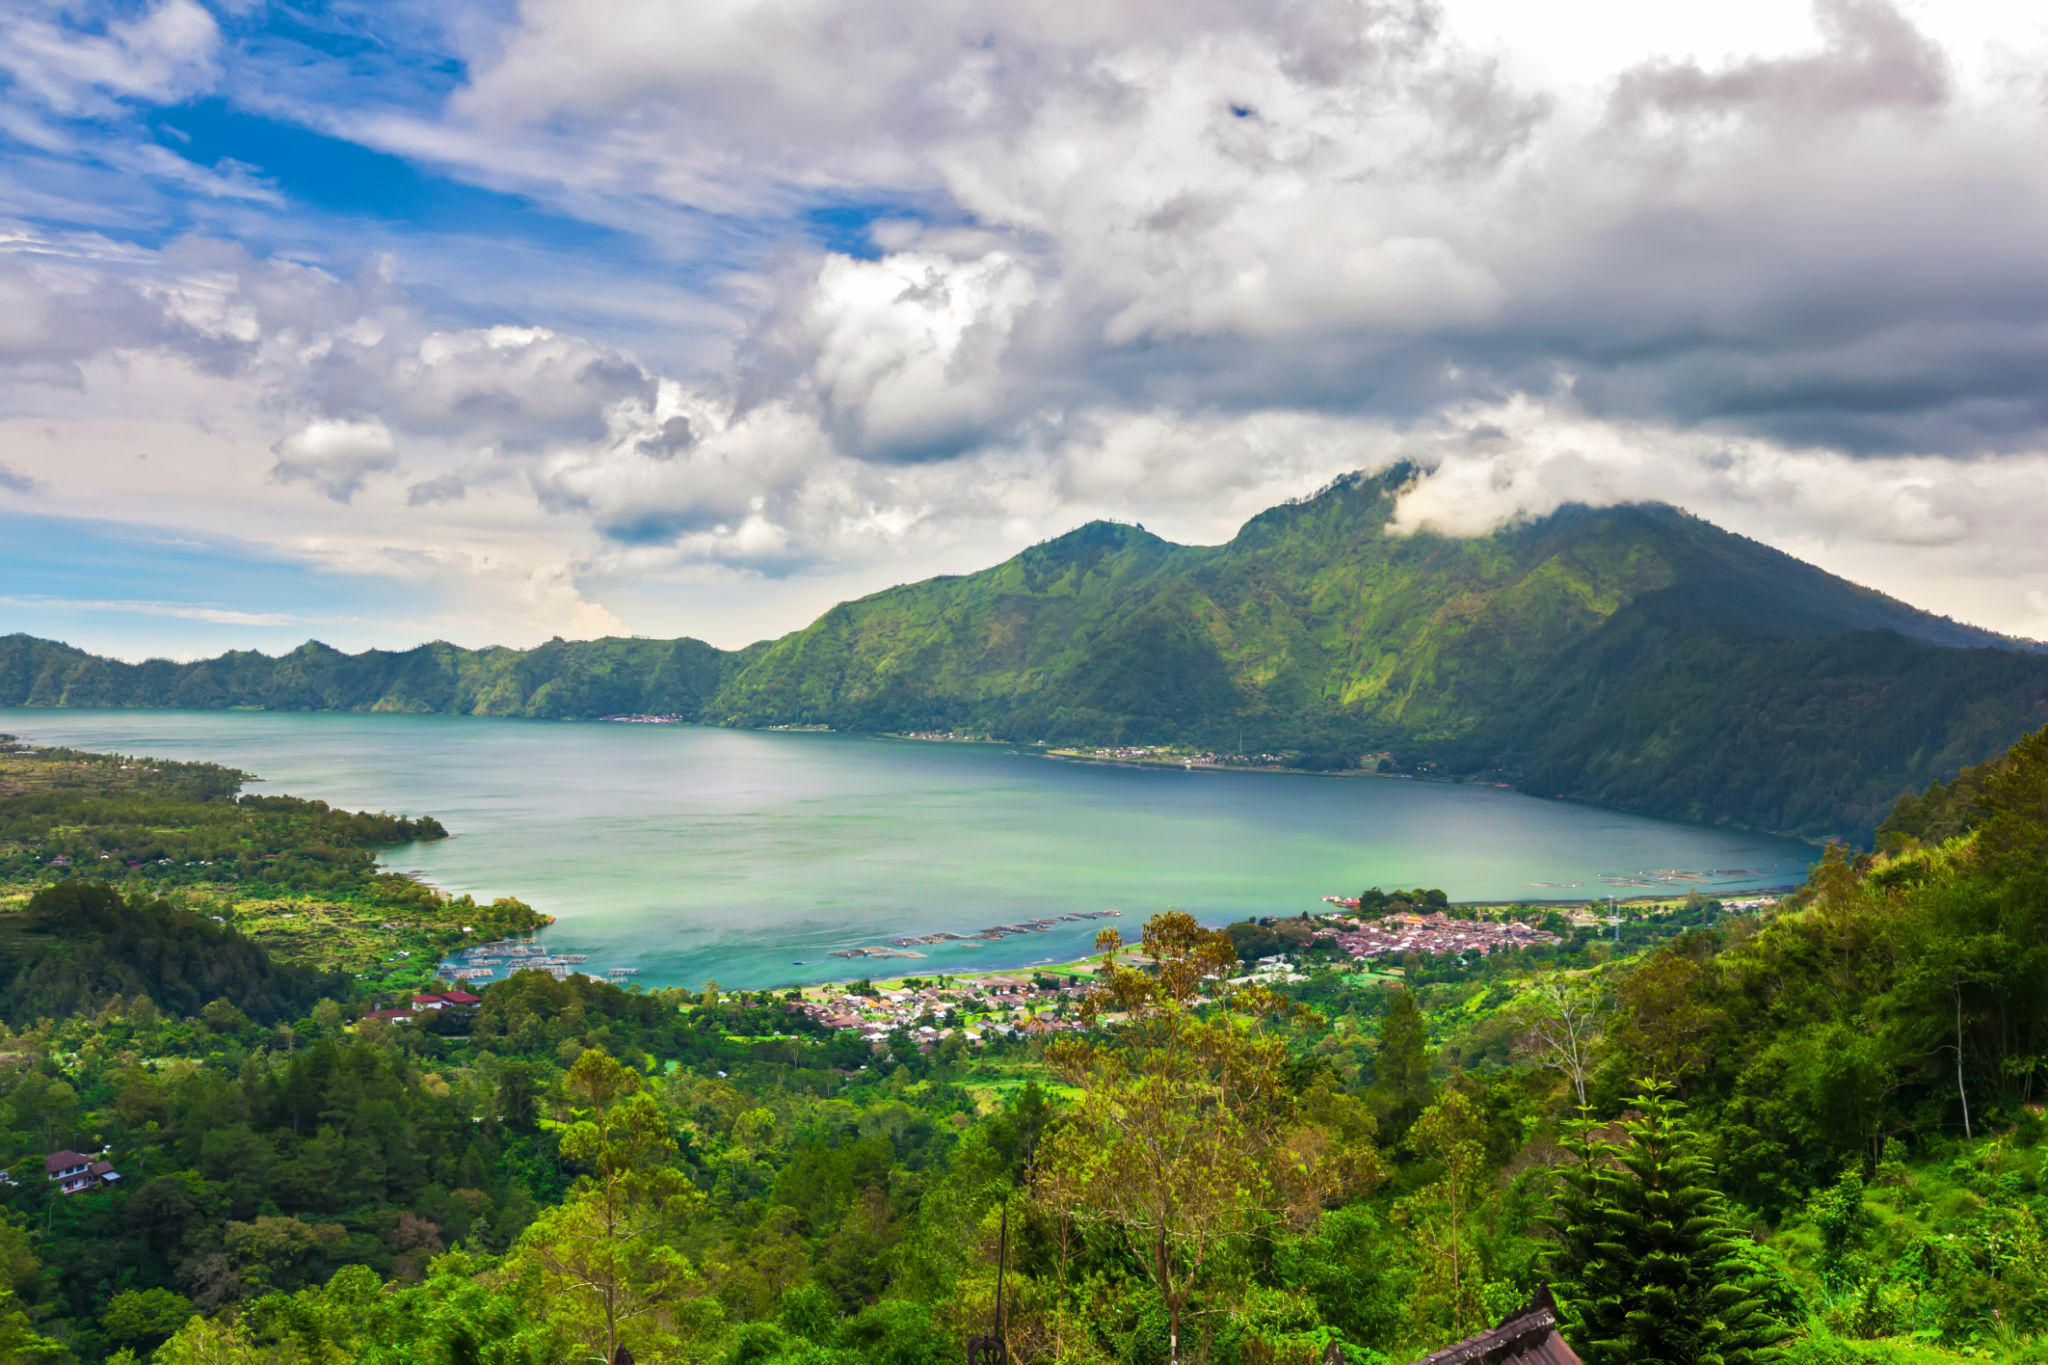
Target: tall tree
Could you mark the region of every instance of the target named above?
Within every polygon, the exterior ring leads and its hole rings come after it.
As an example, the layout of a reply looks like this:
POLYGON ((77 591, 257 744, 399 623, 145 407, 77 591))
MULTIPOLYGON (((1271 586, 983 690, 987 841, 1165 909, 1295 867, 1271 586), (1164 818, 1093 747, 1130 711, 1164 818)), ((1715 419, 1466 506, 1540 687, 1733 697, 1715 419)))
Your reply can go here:
POLYGON ((1413 990, 1395 990, 1379 1031, 1379 1047, 1374 1059, 1375 1080, 1371 1093, 1387 1129, 1396 1133, 1405 1132, 1427 1102, 1430 1089, 1430 1064, 1424 1016, 1413 990))
POLYGON ((1114 1231, 1154 1284, 1168 1315, 1168 1359, 1179 1361, 1187 1316, 1230 1246, 1291 1222, 1312 1219, 1328 1198, 1377 1178, 1377 1157, 1356 1126, 1318 1122, 1283 1082, 1287 1049, 1260 1021, 1289 1008, 1283 998, 1255 985, 1228 995, 1204 1015, 1203 993, 1228 979, 1237 959, 1229 938, 1180 913, 1164 913, 1146 923, 1141 943, 1149 968, 1125 965, 1120 935, 1108 930, 1097 941, 1107 954, 1098 984, 1081 1011, 1088 1024, 1120 1019, 1109 1033, 1063 1038, 1047 1049, 1047 1061, 1080 1093, 1065 1123, 1050 1132, 1041 1155, 1043 1197, 1057 1214, 1114 1231))
POLYGON ((1419 1117, 1408 1135, 1409 1144, 1435 1168, 1437 1178, 1395 1207, 1396 1216, 1412 1231, 1422 1253, 1421 1308, 1442 1311, 1442 1324, 1453 1337, 1463 1337, 1485 1326, 1479 1246, 1479 1214, 1486 1197, 1489 1171, 1483 1145, 1481 1118, 1470 1098, 1449 1086, 1419 1117))
POLYGON ((640 1075, 597 1049, 582 1053, 564 1080, 564 1090, 579 1109, 579 1118, 563 1135, 560 1148, 565 1159, 588 1166, 565 1203, 542 1214, 521 1239, 520 1250, 541 1268, 544 1285, 607 1365, 617 1361, 626 1335, 674 1339, 684 1328, 685 1305, 701 1293, 701 1280, 674 1243, 702 1197, 672 1162, 678 1149, 653 1098, 644 1092, 640 1075))
POLYGON ((1639 1116, 1622 1124, 1623 1144, 1606 1140, 1585 1122, 1568 1145, 1574 1160, 1560 1172, 1561 1187, 1551 1225, 1559 1243, 1551 1262, 1554 1289, 1565 1318, 1567 1337, 1588 1365, 1761 1365, 1785 1332, 1766 1310, 1754 1274, 1740 1253, 1739 1238, 1696 1137, 1664 1084, 1652 1083, 1633 1101, 1639 1116))
POLYGON ((1578 1109, 1582 1112, 1587 1108, 1587 1078, 1593 1066, 1606 1014, 1596 987, 1591 983, 1550 974, 1536 979, 1527 994, 1522 1020, 1526 1030, 1521 1049, 1541 1066, 1560 1072, 1570 1083, 1578 1109))

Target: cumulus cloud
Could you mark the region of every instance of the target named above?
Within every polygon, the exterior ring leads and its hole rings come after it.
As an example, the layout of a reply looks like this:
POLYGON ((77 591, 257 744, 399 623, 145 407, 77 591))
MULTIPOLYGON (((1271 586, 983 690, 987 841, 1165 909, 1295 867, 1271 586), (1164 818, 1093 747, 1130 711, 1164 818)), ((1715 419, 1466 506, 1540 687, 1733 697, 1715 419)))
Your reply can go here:
POLYGON ((624 629, 619 619, 603 606, 585 600, 576 584, 574 571, 568 564, 555 563, 538 566, 528 576, 519 593, 536 617, 561 623, 561 629, 578 638, 620 633, 624 629))
POLYGON ((1429 530, 1456 536, 1480 535, 1506 523, 1547 514, 1568 503, 1671 502, 1731 528, 1838 563, 1842 571, 1900 593, 1914 571, 1879 568, 1884 558, 1976 574, 2048 571, 2048 545, 2024 531, 2048 502, 2048 461, 2038 457, 1997 457, 1963 463, 1932 456, 1853 457, 1834 450, 1792 449, 1767 441, 1739 440, 1606 421, 1525 401, 1465 413, 1427 433, 1410 432, 1403 448, 1427 467, 1397 504, 1394 534, 1429 530))
POLYGON ((66 268, 13 253, 0 255, 0 379, 77 386, 82 380, 81 362, 111 349, 126 346, 150 346, 170 343, 179 329, 160 304, 149 299, 132 282, 91 269, 66 268))
POLYGON ((467 493, 467 481, 459 474, 450 473, 412 484, 407 490, 407 503, 412 506, 427 506, 461 499, 467 493))
POLYGON ((502 326, 415 334, 416 319, 385 317, 376 325, 321 337, 308 358, 307 392, 331 411, 372 411, 403 429, 510 449, 535 450, 556 442, 600 439, 606 434, 605 411, 622 402, 652 403, 655 381, 634 360, 610 347, 543 328, 502 326))
POLYGON ((805 298, 800 321, 805 367, 826 419, 850 450, 891 456, 952 455, 977 442, 1003 408, 1007 381, 1006 352, 1019 315, 1036 300, 1036 286, 1020 263, 999 252, 962 262, 929 253, 898 253, 870 262, 835 256, 827 260, 805 298))
POLYGON ((348 502, 360 491, 368 475, 397 468, 398 459, 391 432, 379 421, 316 420, 280 440, 272 449, 276 455, 275 476, 280 482, 308 482, 336 502, 348 502))
POLYGON ((512 176, 511 148, 587 195, 745 204, 769 212, 823 193, 887 194, 945 210, 887 228, 882 260, 827 257, 767 309, 752 352, 777 358, 751 375, 819 403, 836 438, 865 456, 918 458, 1002 437, 1022 414, 1086 404, 1285 406, 1408 417, 1511 393, 1570 394, 1587 410, 1869 452, 1968 454, 2037 448, 2048 428, 2035 376, 2048 357, 2038 301, 2048 296, 2048 178, 2039 161, 2044 102, 2009 90, 1960 85, 1950 55, 1886 0, 1820 0, 1806 49, 1714 61, 1658 56, 1615 74, 1591 102, 1523 84, 1445 35, 1435 9, 1408 3, 1195 4, 1165 22, 1148 6, 1018 6, 996 14, 951 0, 731 8, 700 22, 651 0, 626 0, 602 20, 563 0, 535 0, 476 60, 450 111, 473 135, 467 156, 512 176))
MULTIPOLYGON (((687 278, 714 338, 666 353, 641 314, 580 297, 543 322, 492 289, 418 288, 418 261, 330 249, 262 252, 198 231, 157 248, 0 230, 0 379, 71 421, 100 403, 161 423, 182 381, 221 398, 218 468, 239 497, 295 500, 359 531, 298 531, 300 552, 379 571, 474 575, 529 620, 598 622, 577 580, 713 572, 895 576, 902 565, 964 567, 1093 515, 1140 516, 1167 534, 1215 540, 1257 508, 1353 469, 1414 457, 1431 471, 1401 504, 1400 526, 1467 534, 1569 502, 1662 498, 1879 578, 1909 561, 1984 582, 1983 546, 2037 540, 2014 522, 2048 466, 2048 103, 2026 38, 1993 63, 1884 0, 1818 0, 1810 33, 1759 50, 1651 51, 1574 85, 1466 41, 1424 0, 1142 0, 1120 5, 823 0, 678 9, 664 0, 530 1, 458 32, 459 89, 367 110, 299 105, 302 119, 641 238, 658 262, 635 269, 687 278)), ((16 65, 28 133, 62 156, 57 118, 183 98, 257 64, 187 0, 106 16, 36 6, 2 22, 16 65)), ((200 167, 143 138, 93 157, 243 214, 280 212, 277 192, 233 164, 200 167)), ((54 455, 9 456, 60 499, 70 485, 54 455)), ((270 80, 266 113, 292 110, 292 82, 270 80)), ((2002 587, 2006 628, 2036 610, 2002 587)))
POLYGON ((1740 116, 1778 121, 1828 119, 1875 109, 1929 109, 1945 103, 1953 93, 1947 56, 1886 0, 1818 0, 1813 10, 1824 41, 1820 53, 1742 59, 1711 70, 1696 62, 1655 59, 1623 75, 1611 100, 1617 120, 1637 123, 1654 115, 1676 120, 1740 116))

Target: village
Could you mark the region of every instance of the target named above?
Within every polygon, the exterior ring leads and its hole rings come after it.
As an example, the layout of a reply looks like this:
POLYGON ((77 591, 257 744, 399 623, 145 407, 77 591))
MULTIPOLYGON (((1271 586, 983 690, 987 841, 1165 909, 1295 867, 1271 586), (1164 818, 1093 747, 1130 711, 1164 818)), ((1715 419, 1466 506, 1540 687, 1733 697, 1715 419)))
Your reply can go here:
MULTIPOLYGON (((1093 956, 1072 962, 990 974, 917 976, 813 985, 790 991, 787 1005, 827 1028, 860 1035, 881 1053, 899 1032, 927 1053, 955 1037, 966 1047, 979 1047, 993 1039, 1045 1036, 1081 1028, 1079 1003, 1090 992, 1101 958, 1093 956)), ((1411 954, 1432 958, 1475 956, 1560 943, 1559 929, 1604 926, 1618 922, 1588 906, 1556 907, 1543 928, 1513 916, 1539 907, 1490 906, 1455 914, 1439 898, 1427 907, 1376 916, 1358 913, 1358 901, 1334 896, 1323 899, 1343 913, 1318 917, 1306 943, 1330 945, 1351 961, 1385 975, 1411 954)), ((460 984, 487 981, 497 973, 539 970, 559 978, 582 973, 583 954, 552 954, 531 940, 508 940, 469 948, 444 963, 442 975, 460 984)), ((1044 932, 1063 921, 1112 919, 1121 911, 1076 912, 992 927, 973 934, 943 932, 899 937, 891 946, 836 950, 830 956, 849 959, 919 958, 912 946, 1044 932)), ((1218 988, 1251 983, 1283 986, 1308 980, 1303 950, 1265 955, 1218 988)), ((401 1025, 433 1010, 473 1008, 478 998, 456 988, 364 1016, 401 1025)), ((1655 917, 1685 903, 1658 898, 1630 904, 1631 913, 1655 917)), ((1777 897, 1765 895, 1726 903, 1725 908, 1740 913, 1768 907, 1777 897)), ((602 976, 619 986, 637 970, 610 968, 602 976)), ((1127 950, 1121 960, 1142 967, 1147 959, 1127 950)))
POLYGON ((1335 941, 1350 957, 1361 960, 1387 956, 1400 957, 1412 952, 1433 956, 1474 952, 1484 956, 1496 951, 1558 942, 1560 936, 1515 920, 1501 921, 1456 918, 1438 910, 1427 913, 1402 913, 1375 919, 1353 919, 1351 928, 1328 927, 1317 930, 1314 938, 1335 941))
POLYGON ((1156 766, 1258 768, 1280 768, 1286 765, 1287 755, 1279 753, 1229 753, 1170 746, 1074 746, 1046 750, 1049 757, 1090 762, 1156 766))
POLYGON ((1048 973, 1040 970, 1028 975, 993 975, 970 978, 909 978, 895 984, 861 982, 806 989, 791 1005, 830 1030, 859 1033, 879 1051, 887 1048, 891 1034, 903 1029, 921 1051, 930 1051, 949 1038, 959 1036, 967 1046, 978 1046, 995 1037, 1042 1036, 1080 1028, 1076 1006, 1092 987, 1084 971, 1094 964, 1075 964, 1048 973))

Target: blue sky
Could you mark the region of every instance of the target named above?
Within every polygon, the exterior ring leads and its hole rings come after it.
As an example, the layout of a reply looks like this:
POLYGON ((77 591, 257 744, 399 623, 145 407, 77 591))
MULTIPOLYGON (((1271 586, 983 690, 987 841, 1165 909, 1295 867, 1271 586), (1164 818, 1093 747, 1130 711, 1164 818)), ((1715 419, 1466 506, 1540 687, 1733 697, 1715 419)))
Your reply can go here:
POLYGON ((318 571, 252 545, 174 538, 152 529, 90 521, 0 513, 0 609, 9 630, 62 639, 96 652, 161 655, 257 648, 274 652, 410 610, 429 616, 431 603, 406 603, 386 580, 318 571))
POLYGON ((272 5, 245 0, 24 0, 0 17, 0 623, 129 656, 296 644, 525 643, 557 633, 697 634, 730 645, 792 629, 834 600, 934 572, 967 570, 1094 516, 1131 517, 1181 539, 1219 540, 1257 510, 1348 470, 1413 458, 1429 469, 1397 525, 1468 534, 1570 502, 1662 498, 1926 607, 2019 634, 2048 635, 2048 551, 2030 523, 2048 497, 2048 174, 2039 163, 2048 26, 2030 7, 1987 0, 1751 3, 1677 12, 1592 0, 1535 13, 1502 0, 1365 11, 1337 0, 1188 7, 990 8, 927 0, 678 7, 660 0, 272 5))

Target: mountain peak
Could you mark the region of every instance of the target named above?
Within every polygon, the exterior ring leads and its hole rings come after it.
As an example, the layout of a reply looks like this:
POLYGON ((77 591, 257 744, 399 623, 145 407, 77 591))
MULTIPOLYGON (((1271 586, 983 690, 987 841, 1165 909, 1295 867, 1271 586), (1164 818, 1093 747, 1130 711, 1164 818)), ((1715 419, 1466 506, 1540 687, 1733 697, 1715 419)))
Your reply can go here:
POLYGON ((1138 524, 1105 519, 1096 519, 1030 547, 1025 554, 1038 553, 1053 557, 1067 557, 1133 547, 1166 547, 1171 544, 1138 524))
POLYGON ((1360 470, 1341 474, 1313 493, 1286 501, 1255 515, 1243 524, 1233 542, 1256 543, 1263 537, 1290 527, 1342 520, 1358 528, 1383 529, 1390 522, 1399 499, 1425 472, 1419 464, 1403 459, 1381 470, 1360 470))

